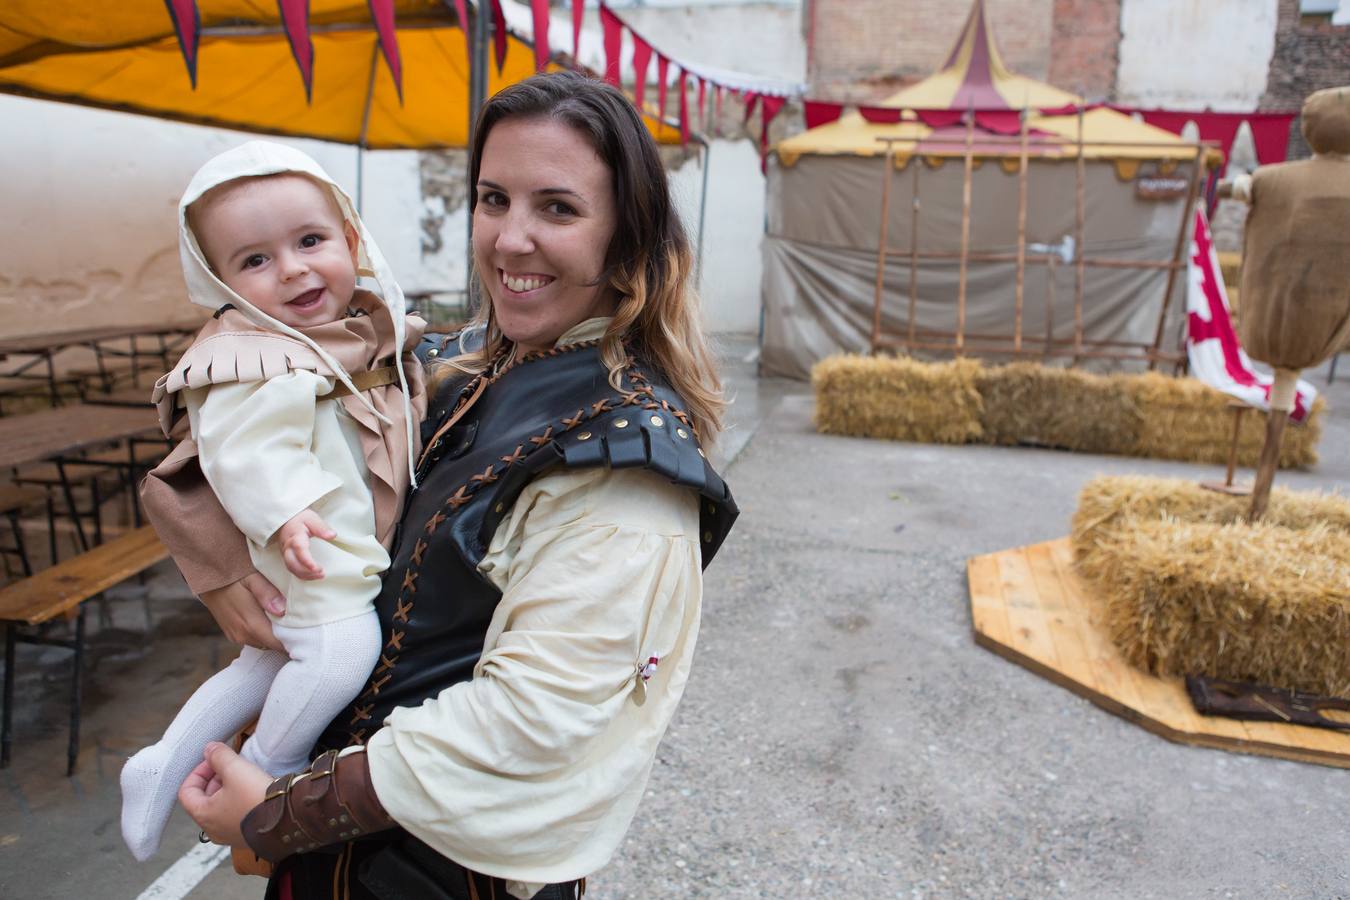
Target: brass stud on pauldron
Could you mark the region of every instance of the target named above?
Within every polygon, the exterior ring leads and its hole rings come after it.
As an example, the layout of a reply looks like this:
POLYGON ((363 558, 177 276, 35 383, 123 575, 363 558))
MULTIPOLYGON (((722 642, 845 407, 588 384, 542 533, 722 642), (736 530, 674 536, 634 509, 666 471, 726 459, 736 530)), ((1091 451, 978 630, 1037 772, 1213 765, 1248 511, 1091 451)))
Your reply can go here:
POLYGON ((629 423, 627 419, 620 419, 614 422, 614 427, 621 429, 628 427, 629 423))
POLYGON ((579 434, 577 439, 580 441, 584 441, 589 440, 592 436, 591 432, 586 431, 579 434))
POLYGON ((687 431, 683 428, 677 428, 676 432, 678 436, 682 439, 687 439, 689 435, 687 431))
POLYGON ((661 417, 656 415, 652 415, 649 420, 651 424, 655 427, 661 427, 665 424, 661 417))

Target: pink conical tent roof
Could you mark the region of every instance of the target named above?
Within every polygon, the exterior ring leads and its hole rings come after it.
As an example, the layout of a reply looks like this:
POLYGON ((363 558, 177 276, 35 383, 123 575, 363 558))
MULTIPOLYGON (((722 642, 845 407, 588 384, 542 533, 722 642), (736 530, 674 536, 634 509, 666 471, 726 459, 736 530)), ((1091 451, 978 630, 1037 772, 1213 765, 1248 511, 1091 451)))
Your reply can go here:
MULTIPOLYGON (((968 110, 975 110, 974 152, 979 156, 1018 156, 1017 142, 1006 140, 1020 132, 1020 110, 1029 109, 1029 151, 1033 156, 1076 156, 1079 123, 1076 112, 1065 108, 1080 105, 1081 97, 1008 70, 986 17, 985 0, 974 0, 961 30, 941 69, 928 77, 888 97, 877 107, 906 110, 896 122, 869 121, 857 112, 782 141, 775 148, 782 163, 790 166, 803 154, 873 156, 886 152, 880 138, 900 139, 893 147, 902 159, 914 153, 930 156, 959 156, 964 153, 966 137, 964 118, 968 110)), ((1175 135, 1105 107, 1086 110, 1082 123, 1085 157, 1117 159, 1194 159, 1196 149, 1175 135)))

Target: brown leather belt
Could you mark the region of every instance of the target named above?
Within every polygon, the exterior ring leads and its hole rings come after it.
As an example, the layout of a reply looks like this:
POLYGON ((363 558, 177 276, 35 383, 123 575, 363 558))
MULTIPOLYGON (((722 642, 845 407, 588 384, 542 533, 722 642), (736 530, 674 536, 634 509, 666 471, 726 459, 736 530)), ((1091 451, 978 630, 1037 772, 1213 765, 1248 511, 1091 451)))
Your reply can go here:
MULTIPOLYGON (((350 379, 359 392, 363 392, 373 388, 398 383, 397 367, 387 366, 355 374, 350 379)), ((338 381, 332 390, 315 398, 320 401, 340 398, 351 395, 352 391, 343 383, 338 381)))

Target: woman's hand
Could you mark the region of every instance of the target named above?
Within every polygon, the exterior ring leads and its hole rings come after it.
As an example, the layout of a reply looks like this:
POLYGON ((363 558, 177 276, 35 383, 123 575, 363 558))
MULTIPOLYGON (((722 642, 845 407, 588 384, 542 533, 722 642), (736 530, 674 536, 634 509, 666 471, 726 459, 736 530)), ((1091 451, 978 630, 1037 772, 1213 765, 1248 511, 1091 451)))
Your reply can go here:
POLYGON ((201 593, 200 599, 230 641, 260 649, 285 650, 272 631, 271 622, 264 610, 278 616, 285 614, 286 605, 281 593, 261 574, 254 572, 239 581, 219 589, 201 593))
POLYGON ((212 741, 205 747, 204 760, 189 775, 178 792, 178 801, 212 842, 242 848, 247 847, 239 827, 245 815, 263 800, 272 778, 256 766, 242 758, 224 744, 212 741))

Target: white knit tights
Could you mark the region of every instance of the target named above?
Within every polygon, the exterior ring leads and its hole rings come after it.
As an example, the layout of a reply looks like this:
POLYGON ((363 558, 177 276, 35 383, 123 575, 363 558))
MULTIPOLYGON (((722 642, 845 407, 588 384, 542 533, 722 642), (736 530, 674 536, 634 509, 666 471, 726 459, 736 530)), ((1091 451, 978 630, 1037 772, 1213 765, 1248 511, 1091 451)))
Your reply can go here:
POLYGON ((121 772, 123 838, 134 856, 143 862, 155 853, 181 783, 202 758, 205 745, 211 741, 225 741, 258 716, 258 725, 252 738, 246 742, 241 755, 273 776, 299 770, 308 763, 308 752, 323 729, 362 689, 378 658, 381 640, 377 615, 373 612, 325 625, 296 628, 274 625, 273 632, 285 647, 286 653, 245 648, 234 662, 199 687, 178 713, 159 742, 136 753, 121 772))

